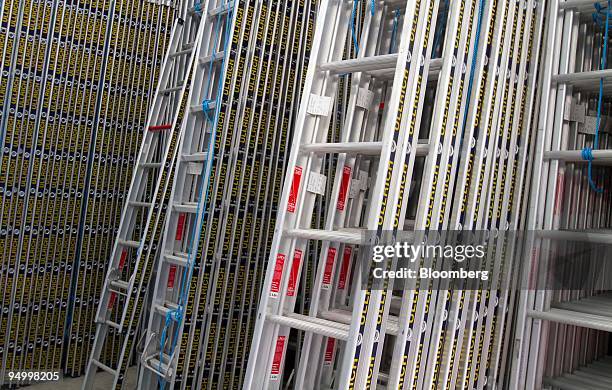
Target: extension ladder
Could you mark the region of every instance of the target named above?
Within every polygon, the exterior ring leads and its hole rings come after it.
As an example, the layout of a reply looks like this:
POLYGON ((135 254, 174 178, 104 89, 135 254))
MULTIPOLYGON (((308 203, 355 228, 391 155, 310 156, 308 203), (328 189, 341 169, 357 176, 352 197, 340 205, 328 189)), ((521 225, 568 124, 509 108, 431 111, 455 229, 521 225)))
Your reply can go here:
MULTIPOLYGON (((526 159, 528 132, 534 98, 536 51, 542 21, 541 8, 535 1, 459 1, 446 6, 447 15, 437 16, 441 2, 424 0, 415 2, 383 1, 367 3, 361 33, 357 59, 342 59, 342 50, 349 31, 355 41, 353 8, 357 2, 326 1, 321 4, 310 67, 304 90, 272 250, 262 293, 244 388, 280 388, 291 328, 304 332, 297 369, 289 378, 296 388, 368 388, 383 383, 387 388, 416 387, 484 387, 488 381, 502 381, 497 372, 508 352, 499 340, 510 332, 501 324, 506 308, 497 308, 498 301, 479 291, 464 291, 439 284, 406 286, 401 296, 395 296, 392 289, 372 290, 362 288, 362 270, 355 257, 366 227, 380 237, 383 230, 443 231, 449 229, 516 230, 526 159), (308 242, 321 242, 308 315, 293 312, 308 242), (351 73, 351 92, 339 144, 326 142, 331 103, 337 91, 338 78, 351 73), (324 194, 327 178, 320 174, 322 155, 337 155, 336 169, 323 230, 310 229, 316 194, 324 194), (440 18, 445 19, 440 30, 444 41, 441 58, 430 59, 437 38, 433 35, 440 18), (434 92, 431 114, 423 115, 427 92, 434 92), (427 90, 428 79, 436 82, 435 91, 427 90), (395 53, 393 35, 400 40, 395 53), (324 38, 332 26, 331 39, 324 38)), ((507 266, 502 255, 496 253, 492 270, 507 266)))
POLYGON ((177 159, 168 212, 167 221, 161 241, 160 258, 152 301, 145 346, 141 359, 142 365, 139 381, 139 388, 149 389, 155 387, 159 381, 161 388, 167 383, 171 389, 174 385, 185 317, 185 309, 189 299, 194 299, 193 288, 190 284, 193 274, 201 271, 200 261, 203 249, 199 244, 206 232, 202 229, 210 188, 210 179, 218 131, 217 127, 222 100, 225 96, 223 87, 227 67, 234 67, 233 59, 230 66, 227 60, 236 49, 237 43, 232 41, 233 24, 236 19, 235 2, 224 0, 203 2, 195 17, 205 19, 200 24, 203 40, 196 54, 199 64, 194 70, 194 85, 189 97, 191 109, 186 115, 181 127, 182 140, 179 146, 180 153, 177 159))
POLYGON ((587 264, 570 264, 568 271, 584 278, 586 287, 569 284, 547 289, 547 285, 535 284, 536 276, 546 275, 554 264, 553 253, 565 242, 610 244, 610 175, 602 166, 609 165, 612 155, 610 148, 610 105, 601 101, 608 93, 612 74, 607 67, 607 49, 610 37, 610 5, 609 1, 555 0, 548 4, 548 29, 545 45, 546 55, 542 67, 542 89, 529 209, 526 228, 535 232, 529 250, 531 264, 526 267, 520 298, 514 344, 520 347, 514 354, 511 375, 511 388, 606 388, 610 386, 608 349, 612 318, 608 267, 592 269, 586 273, 587 264), (600 277, 605 281, 600 284, 594 282, 600 277))
POLYGON ((193 70, 201 66, 199 55, 203 42, 209 42, 211 38, 205 34, 203 19, 198 15, 199 3, 194 3, 189 7, 185 4, 181 13, 183 17, 176 20, 173 27, 168 52, 163 64, 159 83, 153 102, 124 210, 122 215, 117 239, 114 246, 96 317, 97 326, 96 335, 83 386, 84 390, 93 388, 97 370, 101 369, 113 375, 113 387, 121 388, 139 325, 148 284, 150 280, 158 248, 157 242, 161 236, 167 208, 176 206, 169 204, 170 184, 173 180, 178 147, 186 127, 182 125, 182 118, 192 111, 202 111, 201 105, 195 108, 187 107, 189 92, 197 77, 193 70), (109 328, 123 335, 122 346, 115 369, 101 362, 100 356, 108 339, 109 328))

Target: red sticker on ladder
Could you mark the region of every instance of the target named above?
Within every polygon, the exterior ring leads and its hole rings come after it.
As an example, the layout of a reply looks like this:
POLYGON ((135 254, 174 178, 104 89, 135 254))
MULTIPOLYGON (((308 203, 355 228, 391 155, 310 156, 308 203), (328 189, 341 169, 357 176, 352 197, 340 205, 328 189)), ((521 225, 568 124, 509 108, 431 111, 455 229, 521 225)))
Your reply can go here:
POLYGON ((346 245, 343 252, 343 258, 341 266, 340 273, 338 281, 338 289, 345 289, 348 275, 348 271, 350 263, 352 251, 352 247, 346 245))
POLYGON ((116 300, 116 296, 117 296, 115 292, 111 292, 111 295, 109 300, 108 307, 110 310, 113 307, 116 300))
POLYGON ((181 241, 183 236, 185 220, 186 216, 185 213, 181 213, 178 217, 177 227, 176 234, 176 241, 181 241))
POLYGON ((122 271, 125 265, 126 260, 127 256, 127 251, 124 249, 121 254, 119 264, 119 271, 122 271))
POLYGON ((348 166, 344 166, 342 175, 342 179, 340 187, 337 208, 339 211, 343 211, 345 209, 346 199, 348 194, 348 190, 351 178, 352 169, 348 166))
POLYGON ((332 277, 334 263, 336 255, 336 249, 332 247, 328 250, 326 262, 324 271, 323 282, 323 288, 327 290, 330 286, 332 277))
POLYGON ((280 372, 284 350, 285 340, 285 336, 278 336, 272 365, 270 379, 273 380, 278 380, 280 377, 280 372))
POLYGON ((274 298, 278 297, 282 280, 282 275, 284 264, 285 258, 285 254, 278 254, 276 260, 270 294, 270 297, 274 298))
POLYGON ((331 366, 333 359, 336 341, 336 339, 330 337, 327 340, 326 348, 324 358, 324 366, 331 366))
POLYGON ((167 283, 167 288, 170 292, 171 291, 174 289, 175 280, 176 276, 176 272, 177 266, 175 265, 171 265, 169 271, 167 283))
POLYGON ((302 251, 295 249, 294 256, 289 277, 287 293, 287 296, 295 296, 295 290, 299 273, 300 265, 302 257, 302 251))
POLYGON ((296 166, 294 171, 294 175, 289 196, 287 211, 292 213, 295 212, 296 203, 302 175, 302 167, 296 166))

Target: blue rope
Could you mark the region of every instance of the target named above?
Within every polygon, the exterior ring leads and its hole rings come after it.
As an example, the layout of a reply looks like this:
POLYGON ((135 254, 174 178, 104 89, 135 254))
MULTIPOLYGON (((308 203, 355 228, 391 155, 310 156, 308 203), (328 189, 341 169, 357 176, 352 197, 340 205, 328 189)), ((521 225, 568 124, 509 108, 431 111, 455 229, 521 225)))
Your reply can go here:
MULTIPOLYGON (((470 67, 470 73, 467 91, 467 100, 469 103, 473 87, 474 77, 479 48, 479 44, 481 35, 483 14, 486 0, 480 0, 479 7, 475 40, 472 59, 470 67)), ((465 110, 464 113, 462 130, 461 145, 463 142, 463 136, 467 122, 468 110, 465 110)))
MULTIPOLYGON (((582 151, 581 155, 583 159, 588 162, 588 180, 590 188, 597 193, 603 193, 603 188, 598 187, 593 179, 592 170, 592 165, 593 159, 592 150, 598 149, 599 139, 599 134, 601 123, 604 79, 600 77, 599 84, 599 92, 597 108, 597 113, 595 133, 593 145, 593 148, 585 147, 582 151)), ((608 0, 606 15, 604 40, 603 45, 603 49, 601 61, 601 70, 606 69, 609 32, 610 12, 609 10, 612 8, 612 0, 608 0)), ((595 3, 595 8, 597 12, 601 12, 603 8, 597 3, 595 3)), ((599 16, 595 13, 593 16, 595 22, 599 24, 599 16)))
MULTIPOLYGON (((355 21, 357 12, 357 7, 360 0, 353 0, 353 6, 349 25, 350 25, 351 34, 355 50, 357 56, 359 53, 359 48, 357 36, 356 31, 355 21)), ((375 16, 375 0, 371 0, 370 8, 371 16, 375 16)))
MULTIPOLYGON (((196 228, 191 231, 190 244, 188 260, 188 267, 184 268, 180 284, 179 302, 177 308, 169 311, 166 315, 164 327, 162 331, 160 343, 160 372, 167 332, 172 322, 179 324, 183 320, 184 306, 187 300, 188 287, 192 276, 194 263, 193 244, 195 240, 195 234, 200 231, 203 220, 204 212, 200 215, 196 215, 196 228)), ((220 101, 223 89, 222 78, 220 78, 217 87, 217 92, 215 100, 215 109, 214 118, 211 118, 208 113, 213 109, 210 106, 212 100, 203 100, 202 107, 207 119, 212 123, 212 131, 209 143, 209 150, 206 171, 204 172, 206 180, 201 181, 198 191, 198 211, 202 202, 206 205, 208 203, 210 174, 212 165, 212 161, 215 151, 215 142, 218 122, 221 105, 220 101), (207 185, 203 185, 206 181, 207 185)), ((232 16, 231 7, 226 17, 226 27, 224 39, 224 52, 222 69, 225 69, 227 58, 228 47, 232 16)), ((170 350, 171 354, 175 349, 178 337, 179 326, 176 327, 170 350)), ((212 65, 214 61, 210 61, 206 92, 210 86, 212 75, 212 65)), ((215 37, 218 38, 221 21, 221 13, 217 17, 215 37)), ((165 386, 165 382, 164 378, 158 377, 159 387, 163 390, 165 386)))
POLYGON ((353 6, 351 14, 350 25, 351 33, 354 46, 356 53, 357 56, 359 52, 359 47, 356 32, 355 25, 355 21, 357 9, 357 7, 359 0, 353 0, 353 6))

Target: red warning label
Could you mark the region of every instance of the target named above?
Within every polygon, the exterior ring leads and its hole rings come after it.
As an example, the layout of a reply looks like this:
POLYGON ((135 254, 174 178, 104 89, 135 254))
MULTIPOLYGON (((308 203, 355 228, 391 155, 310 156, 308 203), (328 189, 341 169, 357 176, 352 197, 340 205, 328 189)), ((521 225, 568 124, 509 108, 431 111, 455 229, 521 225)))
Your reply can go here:
POLYGON ((181 241, 183 237, 184 228, 185 220, 186 217, 184 213, 180 213, 182 214, 179 214, 178 219, 176 234, 176 241, 181 241))
POLYGON ((278 297, 282 280, 282 275, 284 264, 285 258, 285 254, 278 254, 276 260, 273 277, 271 289, 270 293, 270 297, 274 298, 278 297))
POLYGON ((322 287, 326 289, 330 287, 331 283, 332 276, 334 263, 336 255, 336 248, 330 247, 328 251, 325 266, 323 280, 323 285, 322 287))
POLYGON ((294 172, 292 184, 289 197, 287 211, 292 213, 295 212, 296 205, 298 193, 300 186, 301 179, 302 175, 302 168, 296 165, 294 172))
POLYGON ((167 289, 171 291, 174 289, 175 280, 176 276, 176 269, 177 269, 176 265, 171 265, 169 271, 167 283, 167 289))
POLYGON ((302 251, 295 249, 294 256, 289 277, 287 293, 287 296, 294 296, 301 262, 302 258, 302 251))
POLYGON ((119 271, 122 271, 125 265, 126 260, 127 256, 127 251, 124 249, 121 254, 119 264, 119 271))
POLYGON ((337 207, 338 210, 343 211, 345 208, 346 200, 348 193, 349 186, 351 178, 351 174, 352 170, 349 166, 344 166, 342 175, 342 179, 340 187, 338 200, 337 207))
POLYGON ((280 377, 280 372, 285 342, 285 336, 278 336, 272 364, 270 379, 273 380, 278 380, 280 377))
POLYGON ((347 280, 350 263, 352 252, 352 247, 346 245, 343 252, 343 256, 338 283, 338 289, 345 290, 347 280))
POLYGON ((336 339, 330 337, 327 340, 326 348, 324 358, 324 366, 331 366, 333 359, 336 341, 336 339))

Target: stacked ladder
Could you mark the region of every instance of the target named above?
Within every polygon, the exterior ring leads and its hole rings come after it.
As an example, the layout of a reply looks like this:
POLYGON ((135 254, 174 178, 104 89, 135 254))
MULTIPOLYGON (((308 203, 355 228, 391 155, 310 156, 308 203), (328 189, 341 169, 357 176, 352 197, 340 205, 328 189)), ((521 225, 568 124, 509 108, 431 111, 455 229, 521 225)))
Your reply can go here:
POLYGON ((612 327, 610 268, 607 246, 612 242, 611 235, 610 162, 612 158, 610 131, 610 97, 609 41, 612 36, 610 3, 605 1, 556 0, 548 3, 545 60, 542 64, 541 97, 537 136, 533 158, 533 175, 526 229, 535 231, 528 254, 531 263, 524 276, 515 334, 515 350, 510 388, 597 389, 606 389, 612 386, 610 375, 610 334, 612 327), (595 247, 591 255, 581 256, 579 248, 570 253, 563 284, 551 286, 540 278, 558 265, 556 253, 572 246, 578 248, 595 247), (603 261, 593 263, 594 257, 603 261))
MULTIPOLYGON (((501 288, 485 291, 461 290, 461 286, 407 285, 400 294, 387 287, 377 290, 361 287, 366 276, 356 258, 368 230, 379 239, 385 231, 439 231, 455 229, 503 231, 517 229, 522 206, 530 138, 529 128, 534 116, 535 84, 543 5, 533 1, 480 1, 450 2, 441 13, 441 1, 367 1, 358 37, 354 14, 359 2, 329 1, 320 3, 311 58, 295 128, 294 139, 257 318, 244 385, 245 389, 278 389, 287 386, 300 389, 397 388, 482 388, 495 385, 504 389, 510 344, 506 312, 512 312, 516 294, 501 288), (339 142, 327 141, 338 85, 348 73, 350 91, 339 142), (302 289, 304 269, 311 244, 316 246, 314 287, 302 289), (314 205, 327 193, 323 229, 312 228, 314 205), (295 370, 286 365, 288 348, 298 342, 295 370), (324 156, 335 161, 335 173, 326 178, 322 173, 324 156), (354 42, 356 58, 343 58, 346 40, 354 42), (307 312, 296 312, 297 298, 308 301, 307 312), (432 58, 432 52, 442 52, 440 58, 432 58)), ((491 270, 506 269, 510 263, 501 252, 492 254, 491 270)))
POLYGON ((316 9, 315 1, 250 1, 234 1, 231 11, 219 18, 225 35, 216 45, 217 57, 224 76, 217 78, 220 92, 215 99, 216 113, 211 116, 209 141, 214 143, 203 168, 195 172, 195 186, 180 173, 190 167, 178 165, 173 199, 188 199, 197 207, 192 214, 170 210, 151 306, 151 312, 139 379, 139 388, 212 389, 219 387, 240 388, 244 374, 248 348, 253 330, 256 304, 275 220, 288 148, 289 131, 295 118, 294 103, 303 80, 312 40, 312 25, 316 9))
MULTIPOLYGON (((142 321, 147 289, 152 277, 155 262, 159 255, 159 241, 162 237, 167 209, 178 208, 188 213, 193 209, 190 205, 170 203, 171 191, 178 159, 185 157, 178 152, 184 136, 190 141, 194 127, 186 127, 183 117, 200 116, 200 124, 204 123, 210 107, 199 104, 194 107, 189 106, 192 87, 198 87, 207 69, 206 61, 201 56, 201 51, 212 39, 199 12, 225 12, 225 8, 214 10, 208 8, 208 4, 184 4, 179 13, 183 16, 176 20, 172 29, 168 51, 161 69, 160 79, 153 101, 131 183, 101 294, 99 307, 96 314, 97 330, 83 386, 84 390, 93 388, 96 374, 100 369, 112 375, 114 388, 121 388, 137 342, 135 338, 142 321), (110 333, 111 329, 122 336, 117 358, 109 366, 101 361, 101 354, 112 340, 110 333)), ((196 154, 194 161, 201 161, 202 157, 196 154)))

